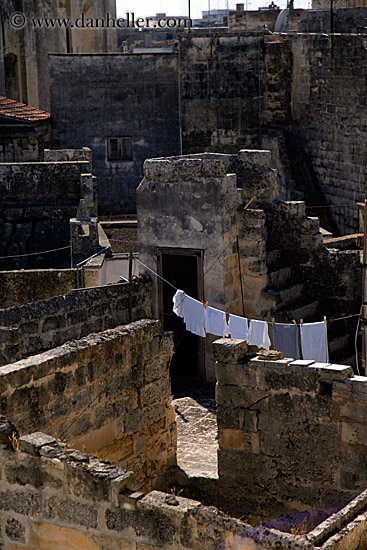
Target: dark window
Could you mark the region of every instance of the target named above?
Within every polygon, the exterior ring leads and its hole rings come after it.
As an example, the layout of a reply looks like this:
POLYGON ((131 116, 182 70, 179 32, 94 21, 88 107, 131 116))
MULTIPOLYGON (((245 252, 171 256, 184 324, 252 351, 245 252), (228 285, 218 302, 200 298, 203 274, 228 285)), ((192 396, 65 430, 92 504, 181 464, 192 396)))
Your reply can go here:
POLYGON ((107 156, 109 161, 128 161, 133 160, 132 147, 132 137, 109 137, 107 140, 107 156))

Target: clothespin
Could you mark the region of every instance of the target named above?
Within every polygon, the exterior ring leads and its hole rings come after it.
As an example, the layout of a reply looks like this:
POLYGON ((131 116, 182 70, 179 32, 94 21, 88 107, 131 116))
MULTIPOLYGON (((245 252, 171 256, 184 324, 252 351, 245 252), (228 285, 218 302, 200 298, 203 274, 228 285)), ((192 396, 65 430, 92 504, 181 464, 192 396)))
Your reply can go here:
POLYGON ((208 301, 206 301, 204 305, 205 309, 208 305, 208 301))
POLYGON ((292 321, 297 327, 297 323, 296 320, 293 319, 292 321))
POLYGON ((273 318, 272 316, 271 321, 272 326, 274 326, 275 320, 274 316, 273 318))
POLYGON ((303 324, 303 319, 300 319, 300 323, 302 327, 303 324))
POLYGON ((324 316, 324 321, 325 325, 327 322, 327 318, 328 317, 324 316))

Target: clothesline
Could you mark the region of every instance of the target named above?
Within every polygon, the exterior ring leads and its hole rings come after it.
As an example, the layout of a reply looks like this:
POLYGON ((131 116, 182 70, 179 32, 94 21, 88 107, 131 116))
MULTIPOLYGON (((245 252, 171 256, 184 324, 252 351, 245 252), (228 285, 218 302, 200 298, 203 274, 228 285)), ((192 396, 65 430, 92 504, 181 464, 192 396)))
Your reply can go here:
MULTIPOLYGON (((180 290, 176 287, 171 283, 160 275, 155 271, 145 264, 140 260, 134 257, 133 260, 138 262, 142 265, 158 278, 170 286, 171 286, 175 291, 180 290)), ((337 318, 331 319, 327 319, 327 322, 330 323, 337 321, 355 317, 361 317, 361 313, 355 313, 357 314, 353 314, 344 316, 337 318)), ((217 258, 205 274, 213 267, 218 260, 218 258, 217 258)), ((292 321, 293 323, 298 326, 302 326, 301 322, 298 323, 293 320, 292 321)), ((207 302, 203 302, 203 306, 207 305, 207 302)), ((273 323, 273 321, 269 322, 270 321, 266 321, 269 323, 273 323)), ((276 324, 280 324, 282 323, 278 323, 276 324)))
POLYGON ((269 350, 272 345, 277 350, 282 352, 285 357, 296 359, 301 358, 325 363, 329 362, 327 330, 327 322, 301 323, 299 330, 295 324, 282 324, 250 319, 230 314, 228 324, 225 312, 204 304, 188 295, 183 290, 177 290, 173 298, 173 312, 178 316, 183 318, 187 331, 204 338, 209 334, 220 337, 228 337, 243 340, 251 346, 255 346, 261 349, 269 350), (273 343, 270 338, 268 329, 271 323, 273 327, 273 343))

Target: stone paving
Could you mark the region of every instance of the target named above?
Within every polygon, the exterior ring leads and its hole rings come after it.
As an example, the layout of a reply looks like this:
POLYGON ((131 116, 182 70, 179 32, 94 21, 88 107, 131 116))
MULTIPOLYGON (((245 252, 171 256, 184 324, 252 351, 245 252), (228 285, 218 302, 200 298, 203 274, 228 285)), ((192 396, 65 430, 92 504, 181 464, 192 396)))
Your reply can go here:
POLYGON ((176 418, 178 435, 177 456, 177 463, 188 475, 215 478, 217 477, 217 450, 218 446, 217 437, 216 405, 214 395, 214 389, 199 387, 181 388, 174 388, 174 396, 173 405, 176 411, 176 418))

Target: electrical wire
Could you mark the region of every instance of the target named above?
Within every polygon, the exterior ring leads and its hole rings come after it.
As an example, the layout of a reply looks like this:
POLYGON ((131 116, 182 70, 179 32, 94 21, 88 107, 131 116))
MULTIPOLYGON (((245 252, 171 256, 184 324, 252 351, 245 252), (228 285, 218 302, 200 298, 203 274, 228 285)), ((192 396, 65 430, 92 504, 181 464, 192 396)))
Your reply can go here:
POLYGON ((41 252, 30 253, 24 254, 15 255, 5 256, 0 256, 0 259, 8 259, 15 258, 32 256, 45 254, 54 252, 71 248, 71 245, 67 245, 69 246, 62 247, 41 252))

